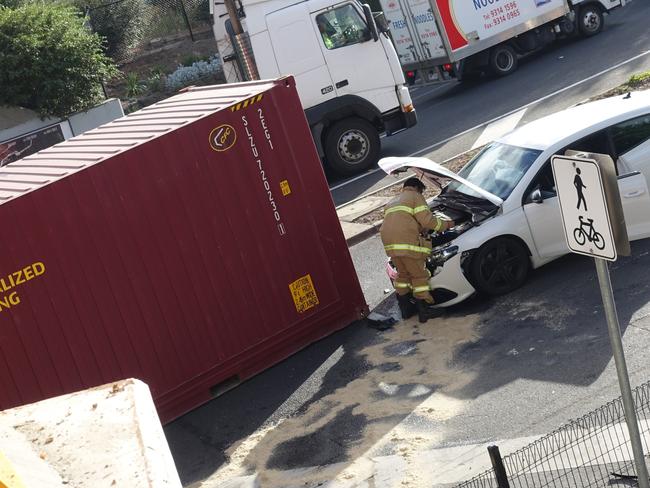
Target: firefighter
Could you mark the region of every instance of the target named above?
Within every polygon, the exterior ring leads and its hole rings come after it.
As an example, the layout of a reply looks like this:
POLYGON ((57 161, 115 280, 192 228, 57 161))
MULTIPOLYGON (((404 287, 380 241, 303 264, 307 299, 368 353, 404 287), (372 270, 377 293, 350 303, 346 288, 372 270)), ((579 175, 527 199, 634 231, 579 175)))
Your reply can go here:
POLYGON ((412 177, 405 181, 401 193, 388 203, 385 210, 385 217, 380 231, 385 250, 397 269, 397 276, 394 281, 399 307, 403 318, 407 319, 417 313, 421 324, 441 313, 433 307, 434 303, 428 283, 431 275, 426 266, 426 260, 431 250, 431 241, 423 233, 428 231, 441 232, 454 226, 454 222, 436 217, 431 211, 422 194, 425 186, 418 178, 412 177), (411 300, 412 296, 415 300, 415 306, 411 300))

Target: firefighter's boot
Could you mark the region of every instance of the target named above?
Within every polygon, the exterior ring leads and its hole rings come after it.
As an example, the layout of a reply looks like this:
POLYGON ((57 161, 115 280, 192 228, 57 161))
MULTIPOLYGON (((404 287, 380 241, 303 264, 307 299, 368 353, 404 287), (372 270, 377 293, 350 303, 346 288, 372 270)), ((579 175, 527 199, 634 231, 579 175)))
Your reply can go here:
POLYGON ((434 308, 434 304, 421 299, 417 299, 416 301, 418 317, 420 323, 425 323, 429 319, 439 317, 443 314, 443 310, 438 308, 434 308))
POLYGON ((405 320, 410 318, 414 316, 417 312, 417 308, 410 293, 404 295, 397 295, 397 299, 402 318, 405 320))

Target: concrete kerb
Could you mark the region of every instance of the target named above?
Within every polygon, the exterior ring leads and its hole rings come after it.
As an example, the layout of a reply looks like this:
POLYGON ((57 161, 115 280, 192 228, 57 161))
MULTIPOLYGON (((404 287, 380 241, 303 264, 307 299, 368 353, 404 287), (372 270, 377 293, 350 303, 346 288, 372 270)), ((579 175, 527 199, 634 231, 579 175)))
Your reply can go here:
POLYGON ((370 224, 359 224, 342 221, 340 221, 341 225, 342 226, 348 247, 351 247, 375 235, 379 230, 383 221, 383 220, 370 224))

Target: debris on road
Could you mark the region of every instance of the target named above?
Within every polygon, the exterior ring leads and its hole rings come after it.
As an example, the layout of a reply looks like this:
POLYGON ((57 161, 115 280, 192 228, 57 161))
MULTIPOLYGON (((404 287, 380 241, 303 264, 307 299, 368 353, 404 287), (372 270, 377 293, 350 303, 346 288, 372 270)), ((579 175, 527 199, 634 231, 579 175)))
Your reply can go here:
POLYGON ((383 315, 379 313, 372 311, 366 319, 369 327, 382 331, 386 330, 393 327, 398 321, 395 318, 383 315))
MULTIPOLYGON (((464 402, 454 397, 454 392, 460 391, 474 380, 474 374, 455 367, 452 359, 457 349, 477 339, 475 329, 478 316, 471 315, 466 317, 448 317, 429 321, 426 326, 419 326, 416 319, 402 321, 386 333, 378 335, 370 344, 346 345, 343 356, 323 381, 322 394, 308 401, 293 415, 273 425, 262 426, 256 433, 234 444, 225 453, 229 461, 211 477, 200 484, 201 488, 217 487, 236 476, 257 475, 261 486, 272 488, 291 486, 316 486, 320 483, 343 481, 350 476, 357 479, 376 456, 388 456, 407 464, 417 461, 417 453, 436 447, 445 435, 444 421, 459 414, 464 409, 464 402), (360 363, 363 371, 342 378, 339 373, 360 363)), ((410 486, 424 486, 425 478, 436 474, 424 473, 410 486)))

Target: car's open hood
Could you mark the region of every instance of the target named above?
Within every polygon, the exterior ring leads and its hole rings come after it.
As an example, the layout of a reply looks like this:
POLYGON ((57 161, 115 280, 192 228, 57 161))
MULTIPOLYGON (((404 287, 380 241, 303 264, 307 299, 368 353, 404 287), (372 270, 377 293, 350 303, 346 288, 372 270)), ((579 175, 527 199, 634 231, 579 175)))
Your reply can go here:
POLYGON ((380 160, 378 164, 387 174, 411 170, 426 183, 430 185, 437 186, 436 177, 441 177, 457 181, 471 189, 483 198, 497 206, 501 206, 503 202, 501 198, 464 179, 455 173, 427 158, 419 157, 387 157, 380 160))

